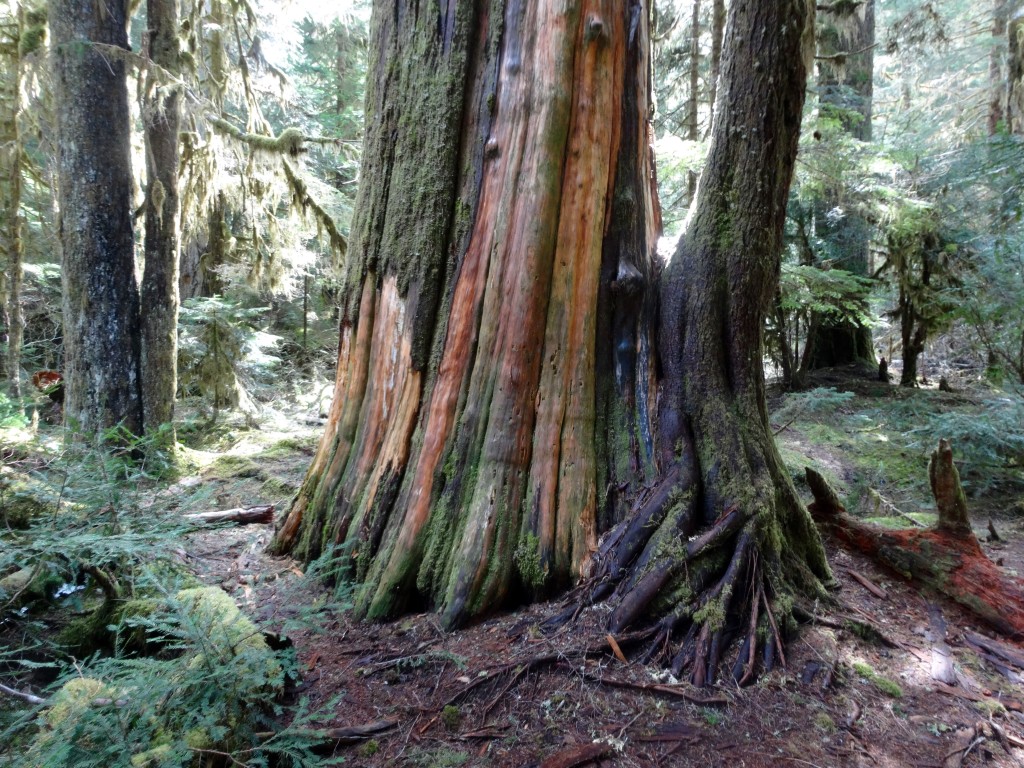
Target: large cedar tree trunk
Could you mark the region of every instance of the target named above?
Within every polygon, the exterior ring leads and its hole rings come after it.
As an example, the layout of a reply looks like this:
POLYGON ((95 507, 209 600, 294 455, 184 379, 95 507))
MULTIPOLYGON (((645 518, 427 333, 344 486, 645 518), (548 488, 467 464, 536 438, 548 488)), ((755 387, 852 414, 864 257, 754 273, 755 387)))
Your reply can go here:
POLYGON ((140 374, 140 317, 138 285, 134 265, 132 218, 132 175, 130 161, 130 121, 124 59, 120 52, 127 49, 127 0, 109 0, 99 3, 70 0, 50 0, 49 17, 53 49, 55 98, 59 148, 59 190, 65 349, 65 417, 69 426, 89 436, 116 425, 140 435, 142 426, 140 374))
MULTIPOLYGON (((861 141, 870 141, 872 137, 873 70, 875 37, 875 0, 867 0, 852 7, 848 4, 834 3, 820 15, 818 38, 819 64, 818 87, 822 113, 834 111, 848 134, 861 141)), ((843 199, 838 181, 836 190, 829 190, 826 183, 826 196, 814 205, 814 224, 817 235, 826 243, 826 256, 833 265, 859 276, 869 276, 869 254, 870 224, 856 211, 855 202, 843 199)), ((837 321, 816 313, 812 319, 801 367, 803 371, 862 362, 872 369, 877 367, 870 328, 855 321, 837 321)))
MULTIPOLYGON (((148 431, 163 425, 172 425, 177 377, 177 346, 179 235, 178 171, 179 161, 178 134, 180 120, 179 105, 179 86, 166 82, 166 76, 179 72, 178 16, 178 0, 148 0, 147 8, 149 52, 152 62, 160 71, 150 72, 146 82, 147 91, 143 109, 145 128, 147 177, 148 185, 145 204, 144 269, 141 287, 141 303, 146 309, 142 316, 142 397, 144 422, 148 431)), ((173 431, 164 443, 173 447, 173 431)))
POLYGON ((335 397, 324 440, 274 546, 308 559, 330 554, 329 572, 361 582, 360 614, 382 618, 416 606, 440 609, 450 627, 508 602, 565 587, 590 570, 592 599, 608 597, 610 629, 657 624, 660 650, 682 637, 676 662, 700 683, 710 681, 732 634, 745 636, 739 678, 751 678, 759 642, 772 663, 796 593, 820 594, 829 573, 819 538, 782 465, 769 430, 764 397, 761 327, 778 279, 783 217, 797 147, 814 5, 806 0, 733 0, 711 150, 685 236, 657 291, 652 256, 657 222, 648 134, 647 18, 639 3, 594 0, 581 3, 508 3, 501 20, 452 2, 435 18, 414 15, 405 2, 376 4, 363 177, 353 230, 349 282, 335 397), (659 399, 652 393, 651 300, 657 292, 663 307, 659 343, 663 374, 659 399), (660 436, 648 414, 659 402, 660 436))
POLYGON ((584 572, 601 532, 624 515, 630 494, 653 474, 654 253, 658 227, 649 131, 647 10, 638 0, 447 2, 427 5, 401 0, 375 3, 366 105, 368 117, 361 182, 351 234, 334 404, 317 455, 273 547, 309 559, 333 553, 332 574, 363 583, 358 612, 377 619, 422 606, 440 610, 449 627, 513 601, 565 588, 584 572))

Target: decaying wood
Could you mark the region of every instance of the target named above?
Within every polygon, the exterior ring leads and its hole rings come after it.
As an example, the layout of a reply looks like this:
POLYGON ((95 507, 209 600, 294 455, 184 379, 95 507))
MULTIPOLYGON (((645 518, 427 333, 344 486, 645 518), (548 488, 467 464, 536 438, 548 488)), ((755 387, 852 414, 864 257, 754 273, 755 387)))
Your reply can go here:
POLYGON ((925 525, 900 509, 890 500, 881 495, 876 489, 869 488, 868 492, 869 496, 874 503, 876 512, 883 509, 887 512, 905 519, 915 527, 925 528, 925 525))
POLYGON ((549 757, 539 764, 540 768, 578 768, 606 755, 613 750, 614 746, 607 742, 598 742, 583 745, 579 745, 569 748, 549 757))
POLYGON ((185 515, 185 519, 194 522, 203 524, 236 523, 240 525, 255 524, 269 524, 273 522, 275 507, 271 505, 258 505, 249 507, 185 515))
POLYGON ((660 694, 682 699, 702 706, 725 705, 730 701, 724 696, 702 695, 693 691, 689 686, 650 683, 641 683, 604 676, 583 673, 584 679, 607 686, 635 690, 650 693, 660 694))
POLYGON ((1003 698, 995 698, 975 691, 971 691, 961 687, 956 687, 940 682, 935 682, 933 687, 936 692, 955 698, 977 703, 980 702, 991 702, 995 701, 1003 705, 1006 709, 1018 712, 1022 710, 1022 704, 1018 700, 1003 698))
POLYGON ((951 445, 948 440, 940 439, 938 448, 932 453, 928 470, 931 489, 936 502, 939 515, 937 528, 954 534, 973 537, 966 504, 966 497, 961 484, 958 472, 953 462, 951 445))
POLYGON ((967 644, 976 650, 978 654, 1008 680, 1016 684, 1024 683, 1024 656, 1017 650, 996 641, 971 632, 965 632, 964 638, 967 644))
POLYGON ((850 516, 834 491, 819 473, 807 467, 806 476, 815 500, 808 508, 820 526, 845 544, 869 555, 913 583, 929 588, 954 600, 1002 634, 1016 638, 1024 637, 1024 583, 1003 573, 983 552, 967 521, 965 498, 952 459, 952 453, 947 441, 941 441, 938 450, 933 454, 929 474, 939 511, 939 522, 935 528, 894 530, 881 528, 861 522, 850 516))
POLYGON ((929 632, 931 644, 931 673, 932 679, 950 685, 955 685, 957 680, 956 674, 953 666, 951 651, 946 641, 946 624, 940 608, 935 603, 929 603, 928 607, 929 619, 929 632))
POLYGON ((852 578, 860 584, 872 594, 880 599, 888 599, 887 593, 866 577, 854 570, 849 568, 845 570, 852 578))

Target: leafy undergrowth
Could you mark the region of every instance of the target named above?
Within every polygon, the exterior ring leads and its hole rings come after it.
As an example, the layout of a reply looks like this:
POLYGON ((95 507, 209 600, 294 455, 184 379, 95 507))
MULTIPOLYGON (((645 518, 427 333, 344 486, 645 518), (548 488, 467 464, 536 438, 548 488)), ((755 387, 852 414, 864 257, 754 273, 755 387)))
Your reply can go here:
MULTIPOLYGON (((818 606, 815 617, 787 647, 787 666, 741 691, 727 681, 699 692, 633 662, 640 647, 618 637, 619 654, 607 644, 602 606, 593 607, 570 632, 547 636, 536 627, 560 607, 547 604, 497 616, 458 633, 443 633, 434 615, 424 614, 386 625, 354 623, 344 611, 348 594, 319 587, 315 570, 263 554, 272 527, 256 525, 182 531, 181 514, 262 503, 284 507, 302 478, 316 442, 317 414, 306 407, 253 430, 241 420, 182 434, 188 474, 171 483, 139 477, 135 496, 117 502, 161 513, 174 533, 155 534, 145 561, 171 563, 193 583, 222 589, 267 637, 289 639, 278 658, 282 675, 251 690, 243 711, 204 710, 194 687, 176 696, 178 675, 188 678, 200 638, 182 631, 180 602, 165 586, 162 612, 128 621, 123 630, 175 637, 178 649, 159 648, 134 656, 124 646, 82 663, 57 646, 60 630, 98 598, 88 573, 73 592, 48 605, 16 616, 8 606, 0 630, 0 683, 51 697, 69 678, 97 678, 115 704, 90 708, 83 722, 135 735, 137 754, 171 744, 135 764, 169 765, 218 764, 253 765, 326 764, 333 759, 355 766, 441 766, 870 765, 1015 765, 1024 762, 1024 689, 1001 674, 967 639, 986 629, 941 596, 920 594, 873 563, 829 544, 830 561, 840 584, 836 605, 818 606), (947 684, 932 679, 935 653, 952 658, 956 677, 947 684), (945 619, 947 651, 942 651, 934 621, 939 613, 945 619), (141 693, 147 675, 160 677, 148 696, 141 693), (860 579, 868 579, 885 597, 869 592, 860 579), (193 719, 167 711, 201 710, 193 719), (153 703, 154 711, 118 700, 153 703), (357 726, 357 733, 322 730, 357 726), (259 749, 266 741, 286 750, 259 749)), ((995 392, 908 391, 864 381, 826 380, 809 392, 777 398, 773 421, 787 463, 797 478, 809 462, 837 485, 850 510, 894 526, 929 521, 934 512, 927 485, 927 456, 939 437, 952 435, 969 490, 976 531, 984 540, 990 515, 1002 541, 983 545, 1009 572, 1024 571, 1024 511, 1012 506, 1021 499, 1021 465, 1013 446, 1024 421, 1003 421, 1017 404, 995 392)), ((55 728, 22 701, 0 696, 0 728, 27 723, 0 764, 24 762, 25 750, 55 728)), ((53 444, 48 454, 37 446, 4 449, 19 456, 21 491, 33 483, 56 489, 53 444)), ((108 751, 102 765, 128 765, 131 756, 108 751)), ((227 668, 217 679, 225 686, 240 679, 227 668)), ((10 531, 1 540, 7 558, 15 533, 10 531)))

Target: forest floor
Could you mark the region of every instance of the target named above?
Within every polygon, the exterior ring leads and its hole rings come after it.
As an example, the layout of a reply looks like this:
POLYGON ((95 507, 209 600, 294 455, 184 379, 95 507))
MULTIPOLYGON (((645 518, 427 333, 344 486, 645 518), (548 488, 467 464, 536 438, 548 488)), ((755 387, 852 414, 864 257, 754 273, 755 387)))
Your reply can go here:
MULTIPOLYGON (((464 766, 818 766, 1024 766, 1024 674, 1011 663, 995 663, 969 641, 992 633, 958 606, 939 595, 921 593, 866 558, 827 541, 830 562, 839 584, 835 604, 818 606, 818 621, 804 626, 787 648, 786 665, 743 690, 727 683, 699 691, 630 660, 640 650, 624 644, 618 654, 609 649, 599 605, 563 634, 543 635, 536 626, 561 607, 550 603, 498 615, 460 632, 444 633, 433 614, 414 615, 390 624, 360 624, 339 609, 347 595, 330 593, 304 574, 302 564, 264 554, 272 525, 222 527, 191 535, 184 547, 187 561, 202 581, 222 587, 265 628, 290 638, 302 673, 287 695, 324 709, 324 727, 367 726, 365 735, 339 743, 335 754, 354 766, 464 766), (944 658, 952 660, 955 676, 946 684, 933 679, 933 667, 944 658)), ((980 432, 993 399, 989 391, 905 390, 838 373, 823 375, 809 394, 774 398, 772 419, 785 460, 796 478, 809 463, 835 484, 850 511, 897 528, 935 518, 927 484, 927 459, 936 435, 927 425, 980 432)), ((255 429, 225 425, 216 436, 183 436, 198 471, 157 492, 185 513, 269 503, 285 510, 312 457, 319 428, 316 409, 282 414, 255 429)), ((1024 575, 1024 502, 1019 473, 1006 478, 981 467, 964 471, 975 530, 986 552, 1011 575, 1024 575), (987 541, 990 520, 1002 541, 987 541)), ((1024 660, 1024 646, 1001 641, 1024 660)))

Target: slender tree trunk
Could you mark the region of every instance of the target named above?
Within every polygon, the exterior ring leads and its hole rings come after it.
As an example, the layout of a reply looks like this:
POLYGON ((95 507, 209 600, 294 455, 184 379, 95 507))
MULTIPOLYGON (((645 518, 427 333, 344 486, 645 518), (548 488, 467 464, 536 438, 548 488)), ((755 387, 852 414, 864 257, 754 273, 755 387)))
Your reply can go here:
MULTIPOLYGON (((699 141, 699 77, 700 55, 700 0, 694 0, 692 12, 690 35, 689 88, 689 99, 687 103, 687 115, 686 119, 687 139, 693 142, 699 141)), ((692 202, 697 182, 697 173, 689 171, 687 200, 692 202)))
POLYGON ((726 14, 725 9, 725 0, 713 0, 712 9, 710 80, 709 104, 711 109, 711 117, 708 122, 708 135, 713 129, 715 107, 717 100, 718 81, 720 76, 722 48, 726 14))
POLYGON ((0 309, 3 336, 0 340, 5 349, 5 358, 2 362, 2 376, 6 379, 9 394, 15 398, 20 396, 20 361, 24 329, 21 301, 23 258, 21 201, 21 180, 23 147, 18 123, 22 100, 21 41, 24 24, 24 11, 20 5, 10 5, 8 10, 0 19, 0 76, 2 80, 0 84, 0 309))
POLYGON ((585 571, 601 528, 621 518, 634 491, 653 474, 653 261, 658 228, 649 133, 647 13, 637 0, 462 3, 446 0, 429 13, 408 0, 374 4, 363 166, 350 243, 335 399, 324 438, 306 480, 273 545, 308 559, 333 552, 334 574, 364 583, 359 613, 380 618, 425 605, 441 611, 449 627, 504 604, 565 587, 585 571))
POLYGON ((1006 43, 1008 0, 993 0, 993 15, 992 30, 993 44, 990 53, 989 82, 991 91, 987 126, 989 136, 995 135, 1004 123, 1006 115, 1004 104, 1006 93, 1006 80, 1003 74, 1003 63, 1006 56, 1006 43))
POLYGON ((118 424, 133 434, 140 434, 143 426, 140 373, 140 318, 138 286, 134 265, 132 218, 132 177, 130 161, 130 121, 124 62, 119 52, 127 49, 127 0, 87 3, 70 0, 50 0, 49 16, 53 45, 56 115, 59 140, 59 190, 63 288, 66 396, 65 413, 67 424, 89 436, 118 424))
POLYGON ((1008 129, 1011 133, 1024 134, 1024 42, 1021 38, 1021 33, 1024 28, 1024 6, 1018 2, 1009 14, 1007 26, 1008 42, 1008 62, 1006 120, 1008 129))
MULTIPOLYGON (((820 57, 818 84, 822 110, 835 109, 847 133, 862 141, 870 141, 872 136, 873 54, 875 39, 875 1, 867 0, 853 11, 845 9, 823 13, 819 29, 818 47, 820 57)), ((828 257, 834 265, 856 275, 865 276, 869 274, 870 225, 855 211, 855 202, 843 199, 839 189, 829 191, 815 207, 815 227, 819 236, 825 241, 828 257)), ((870 328, 856 322, 835 322, 822 317, 815 325, 816 337, 808 340, 807 365, 809 369, 837 366, 862 361, 873 370, 877 367, 870 328)))
POLYGON ((146 146, 146 161, 148 185, 145 203, 144 269, 141 287, 141 297, 145 312, 142 316, 142 398, 144 423, 148 432, 167 424, 171 429, 162 445, 174 448, 173 419, 177 377, 177 341, 179 258, 178 132, 180 119, 178 85, 165 82, 165 75, 173 77, 179 72, 178 0, 147 0, 148 41, 151 61, 161 71, 148 74, 143 109, 146 146))

